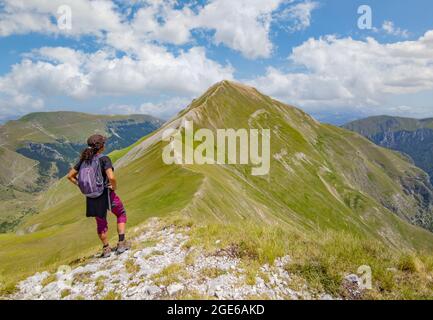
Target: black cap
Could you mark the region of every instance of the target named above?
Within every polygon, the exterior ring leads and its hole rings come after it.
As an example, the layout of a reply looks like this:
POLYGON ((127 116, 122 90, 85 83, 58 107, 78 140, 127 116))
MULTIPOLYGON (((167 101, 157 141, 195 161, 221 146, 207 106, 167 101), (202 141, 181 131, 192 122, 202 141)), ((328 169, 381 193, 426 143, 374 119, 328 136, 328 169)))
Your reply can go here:
POLYGON ((95 135, 90 136, 87 141, 88 146, 92 147, 101 148, 105 143, 107 139, 103 136, 99 134, 95 134, 95 135))

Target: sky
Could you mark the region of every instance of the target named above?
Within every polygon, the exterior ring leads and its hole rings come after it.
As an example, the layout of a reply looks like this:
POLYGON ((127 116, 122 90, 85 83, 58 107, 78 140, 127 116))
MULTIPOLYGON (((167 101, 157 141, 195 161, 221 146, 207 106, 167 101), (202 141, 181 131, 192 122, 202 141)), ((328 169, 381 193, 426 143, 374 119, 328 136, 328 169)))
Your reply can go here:
POLYGON ((110 114, 144 113, 167 119, 181 110, 213 84, 224 79, 246 83, 277 99, 305 110, 320 120, 338 124, 361 117, 384 114, 418 118, 433 117, 433 1, 427 0, 212 0, 204 1, 140 0, 0 0, 0 122, 32 112, 63 110, 110 114))

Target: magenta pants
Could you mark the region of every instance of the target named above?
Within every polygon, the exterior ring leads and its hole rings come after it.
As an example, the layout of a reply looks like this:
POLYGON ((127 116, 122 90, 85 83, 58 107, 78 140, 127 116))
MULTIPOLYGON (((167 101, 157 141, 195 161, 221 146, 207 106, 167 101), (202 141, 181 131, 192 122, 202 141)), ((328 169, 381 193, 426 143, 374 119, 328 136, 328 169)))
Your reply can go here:
MULTIPOLYGON (((114 191, 109 191, 110 193, 111 211, 117 218, 117 224, 123 223, 127 223, 127 218, 125 209, 123 204, 121 200, 118 196, 114 191)), ((108 225, 106 216, 105 218, 96 217, 97 229, 98 234, 106 233, 108 230, 108 225)))

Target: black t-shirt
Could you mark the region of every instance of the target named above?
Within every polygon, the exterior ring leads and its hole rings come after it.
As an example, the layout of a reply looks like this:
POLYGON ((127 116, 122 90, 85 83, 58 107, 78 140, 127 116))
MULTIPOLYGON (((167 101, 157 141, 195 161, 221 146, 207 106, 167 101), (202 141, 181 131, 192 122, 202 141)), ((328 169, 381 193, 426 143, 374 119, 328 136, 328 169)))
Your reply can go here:
MULTIPOLYGON (((111 168, 114 172, 114 167, 113 167, 111 159, 107 156, 103 156, 99 159, 100 161, 101 169, 103 177, 105 182, 108 183, 108 179, 106 174, 106 170, 111 168)), ((83 161, 80 160, 74 167, 75 171, 79 171, 80 168, 83 161)))

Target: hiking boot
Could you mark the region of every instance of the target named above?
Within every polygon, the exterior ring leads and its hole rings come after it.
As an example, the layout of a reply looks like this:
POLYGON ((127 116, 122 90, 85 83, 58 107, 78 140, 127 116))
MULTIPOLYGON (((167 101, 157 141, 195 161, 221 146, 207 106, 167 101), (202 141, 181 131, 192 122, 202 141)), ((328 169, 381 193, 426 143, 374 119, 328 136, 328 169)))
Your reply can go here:
POLYGON ((106 258, 110 257, 111 253, 111 249, 110 246, 105 246, 107 247, 103 247, 103 251, 100 257, 101 258, 106 258))
POLYGON ((116 250, 116 254, 121 254, 130 249, 130 244, 125 239, 124 241, 120 241, 118 242, 116 250))

